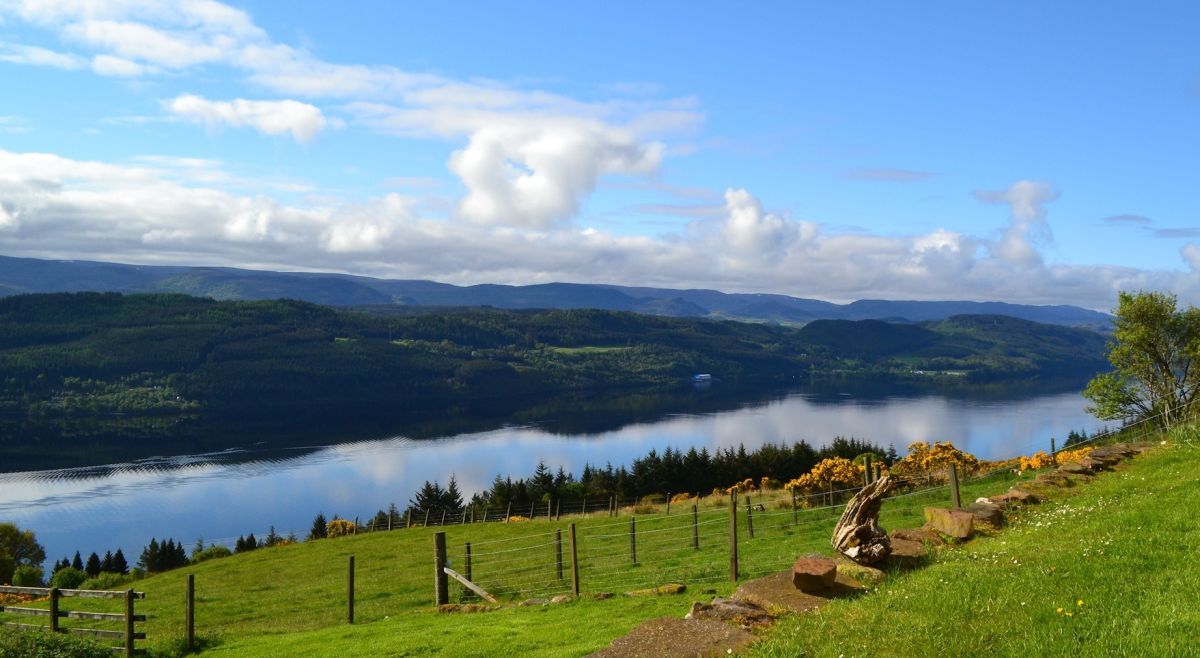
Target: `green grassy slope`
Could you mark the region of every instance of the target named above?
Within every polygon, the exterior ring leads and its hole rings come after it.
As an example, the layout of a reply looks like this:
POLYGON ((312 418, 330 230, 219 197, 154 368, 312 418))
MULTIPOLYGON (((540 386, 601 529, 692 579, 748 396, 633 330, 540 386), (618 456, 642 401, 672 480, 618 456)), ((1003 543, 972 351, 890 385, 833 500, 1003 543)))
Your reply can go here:
POLYGON ((1027 510, 1004 532, 943 553, 927 568, 895 576, 875 592, 855 600, 833 602, 820 613, 784 619, 752 653, 759 656, 1171 656, 1197 656, 1197 633, 1200 629, 1200 571, 1194 559, 1200 550, 1195 511, 1200 505, 1200 432, 1190 429, 1172 432, 1165 448, 1147 453, 1116 473, 1103 475, 1092 483, 1065 491, 1062 498, 1027 510))

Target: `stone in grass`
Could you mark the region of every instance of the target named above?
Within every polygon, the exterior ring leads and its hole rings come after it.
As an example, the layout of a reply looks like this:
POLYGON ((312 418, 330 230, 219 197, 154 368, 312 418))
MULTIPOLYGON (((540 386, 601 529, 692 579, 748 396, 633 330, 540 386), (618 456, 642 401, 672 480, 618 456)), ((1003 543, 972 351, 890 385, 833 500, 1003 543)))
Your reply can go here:
POLYGON ((989 499, 994 503, 1004 505, 1021 505, 1036 504, 1040 502, 1042 498, 1035 494, 1018 489, 1013 489, 1005 493, 993 496, 989 499))
POLYGON ((570 595, 556 595, 550 599, 549 604, 560 604, 570 602, 574 600, 574 597, 570 595))
POLYGON ((794 564, 792 570, 792 583, 799 590, 807 592, 814 592, 829 588, 835 581, 837 573, 837 563, 833 559, 820 555, 814 554, 800 557, 794 564))
POLYGON ((1092 471, 1093 472, 1112 470, 1112 464, 1104 458, 1093 458, 1089 456, 1086 456, 1078 460, 1079 465, 1092 471))
POLYGON ((969 539, 973 533, 974 515, 964 510, 929 507, 925 507, 924 514, 926 525, 950 537, 958 539, 969 539))
POLYGON ((1060 488, 1067 488, 1073 486, 1073 481, 1068 477, 1062 473, 1058 472, 1051 472, 1038 475, 1032 482, 1035 485, 1060 488))
POLYGON ((522 601, 518 603, 518 607, 525 607, 540 606, 548 604, 548 600, 543 598, 531 598, 522 601))
POLYGON ((1087 467, 1078 462, 1071 462, 1062 465, 1057 469, 1058 472, 1070 475, 1089 476, 1093 476, 1093 471, 1087 467))
POLYGON ((716 597, 710 603, 694 602, 692 608, 684 619, 708 619, 737 624, 746 629, 766 627, 772 623, 774 619, 771 614, 761 607, 751 602, 737 599, 716 597))
POLYGON ((921 528, 905 528, 893 530, 891 533, 892 540, 906 540, 934 546, 944 546, 946 542, 942 535, 935 530, 923 527, 921 528))
POLYGON ((1005 520, 1002 506, 989 502, 984 503, 976 502, 964 508, 973 515, 976 523, 990 528, 997 529, 1003 526, 1005 520))
POLYGON ((612 598, 616 595, 611 592, 595 592, 588 595, 593 599, 598 601, 607 600, 612 598))
POLYGON ((892 550, 888 559, 889 563, 902 568, 913 568, 923 563, 929 554, 925 543, 913 540, 893 538, 891 544, 892 550))
POLYGON ((826 605, 830 600, 852 596, 860 593, 867 589, 864 585, 839 572, 838 576, 833 586, 818 592, 804 592, 795 588, 791 582, 791 573, 786 571, 742 583, 734 593, 734 598, 748 601, 770 611, 782 610, 798 613, 814 610, 826 605))
POLYGON ((596 658, 629 658, 649 656, 665 658, 692 658, 696 656, 723 656, 742 652, 759 638, 751 633, 724 622, 707 619, 682 619, 674 617, 664 617, 643 622, 625 636, 616 639, 607 647, 590 655, 596 658))
POLYGON ((498 609, 498 607, 481 604, 443 604, 438 606, 438 613, 467 613, 488 612, 498 609))
POLYGON ((626 592, 626 595, 634 597, 665 595, 672 595, 681 594, 686 591, 686 586, 678 583, 668 583, 658 587, 626 592))
MULTIPOLYGON (((886 573, 879 569, 859 564, 844 558, 838 558, 838 580, 852 581, 864 587, 868 587, 880 584, 886 580, 886 573)), ((944 542, 938 534, 938 540, 944 542)))

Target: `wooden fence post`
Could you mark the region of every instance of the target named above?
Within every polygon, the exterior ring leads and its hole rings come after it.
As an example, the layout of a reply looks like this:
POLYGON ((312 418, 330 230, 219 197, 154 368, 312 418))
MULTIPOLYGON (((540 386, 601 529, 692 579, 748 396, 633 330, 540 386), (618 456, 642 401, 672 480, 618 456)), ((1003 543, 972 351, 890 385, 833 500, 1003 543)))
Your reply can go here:
POLYGON ((581 512, 581 516, 582 514, 585 518, 586 517, 587 511, 586 507, 587 503, 586 496, 584 496, 582 501, 581 512))
POLYGON ((135 618, 134 609, 135 591, 131 588, 125 591, 125 640, 124 651, 127 658, 131 658, 135 655, 134 636, 134 622, 135 618))
POLYGON ((58 633, 60 630, 59 626, 60 598, 61 594, 59 588, 55 587, 50 590, 50 629, 52 633, 58 633))
POLYGON ((556 572, 556 576, 558 580, 562 580, 563 576, 563 564, 562 541, 562 533, 561 529, 556 529, 555 536, 556 572))
POLYGON ((555 513, 554 517, 555 521, 559 521, 561 518, 561 502, 562 502, 561 498, 557 500, 555 507, 555 513))
POLYGON ((505 524, 508 524, 511 517, 511 509, 512 505, 511 501, 507 504, 505 519, 505 524))
POLYGON ((698 550, 699 548, 698 521, 698 504, 693 504, 692 508, 692 539, 693 549, 698 550))
POLYGON ((951 464, 950 469, 950 479, 952 503, 954 508, 962 508, 961 501, 957 468, 955 464, 951 464))
POLYGON ((863 486, 869 486, 872 480, 872 461, 870 456, 865 456, 864 461, 863 486))
POLYGON ((610 496, 609 507, 609 516, 612 517, 616 516, 616 501, 615 496, 610 496))
POLYGON ((751 501, 752 497, 748 492, 747 497, 747 513, 748 535, 750 539, 754 538, 753 520, 752 511, 752 505, 751 501))
POLYGON ((670 516, 671 496, 670 492, 667 494, 666 503, 666 516, 670 516))
POLYGON ((348 624, 354 624, 355 584, 355 559, 354 555, 350 555, 348 559, 348 570, 347 593, 348 598, 347 617, 348 624))
POLYGON ((569 524, 569 540, 572 570, 572 588, 573 596, 578 597, 580 593, 579 571, 576 532, 576 527, 574 523, 569 524))
POLYGON ((829 486, 829 505, 831 512, 831 516, 836 516, 835 501, 835 494, 834 485, 831 479, 829 486))
POLYGON ((547 503, 547 519, 550 520, 553 518, 552 509, 552 501, 548 500, 547 503))
POLYGON ((464 574, 467 579, 473 582, 472 559, 472 551, 470 542, 466 542, 465 547, 464 574))
POLYGON ((798 516, 797 495, 794 489, 791 491, 792 499, 793 523, 793 527, 798 526, 798 516))
POLYGON ((730 495, 729 539, 730 575, 731 580, 736 582, 738 578, 738 557, 737 534, 737 493, 735 489, 730 495))
POLYGON ((186 649, 189 653, 195 649, 195 619, 194 574, 189 574, 187 578, 186 601, 186 606, 185 610, 186 614, 186 649))
POLYGON ((1050 440, 1051 449, 1050 456, 1054 457, 1057 451, 1056 448, 1056 441, 1054 437, 1051 437, 1050 440))
POLYGON ((435 605, 439 606, 448 603, 448 582, 444 569, 446 561, 446 537, 445 532, 437 532, 434 536, 435 562, 435 605))
POLYGON ((406 528, 411 528, 412 508, 407 509, 406 522, 406 528))
POLYGON ((429 518, 430 512, 431 510, 427 508, 425 511, 425 515, 423 523, 423 527, 429 527, 429 518))
POLYGON ((636 565, 637 563, 636 548, 636 532, 635 525, 636 517, 631 515, 630 520, 629 534, 630 536, 630 550, 631 564, 636 565))
POLYGON ((356 535, 359 524, 359 518, 360 517, 356 516, 354 522, 354 524, 352 532, 353 535, 356 535))

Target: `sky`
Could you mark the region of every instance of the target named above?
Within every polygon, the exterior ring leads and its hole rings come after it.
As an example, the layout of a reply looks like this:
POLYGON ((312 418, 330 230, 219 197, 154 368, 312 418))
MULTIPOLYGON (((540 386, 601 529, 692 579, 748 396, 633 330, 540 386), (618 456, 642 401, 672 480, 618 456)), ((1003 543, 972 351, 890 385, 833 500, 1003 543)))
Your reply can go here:
POLYGON ((565 281, 774 293, 825 299, 968 299, 1113 308, 1118 290, 1164 290, 1200 304, 1200 50, 1194 32, 1200 12, 1197 3, 922 2, 918 3, 712 2, 248 2, 108 0, 0 0, 0 255, 335 272, 469 284, 565 281))

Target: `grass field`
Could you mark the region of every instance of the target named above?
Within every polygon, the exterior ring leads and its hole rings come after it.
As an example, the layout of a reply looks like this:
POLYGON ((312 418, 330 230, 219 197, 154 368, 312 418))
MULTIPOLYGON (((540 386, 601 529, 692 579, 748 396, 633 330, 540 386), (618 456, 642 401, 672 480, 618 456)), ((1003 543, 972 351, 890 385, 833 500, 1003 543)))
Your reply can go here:
MULTIPOLYGON (((726 595, 735 587, 729 578, 727 502, 705 498, 697 509, 698 550, 693 548, 691 505, 674 504, 670 517, 662 513, 631 515, 627 508, 615 519, 604 513, 547 521, 453 525, 381 532, 258 550, 157 575, 134 583, 147 597, 137 608, 148 615, 146 646, 159 655, 176 654, 183 631, 186 574, 196 575, 197 627, 207 654, 262 656, 304 652, 308 655, 492 655, 516 652, 522 655, 573 656, 601 648, 642 621, 657 616, 683 614, 693 598, 704 598, 706 590, 726 595), (472 542, 473 579, 508 602, 570 592, 570 562, 566 526, 576 522, 583 600, 549 606, 509 607, 487 613, 436 613, 433 604, 433 533, 445 530, 451 567, 462 571, 465 542, 472 542), (623 592, 678 581, 690 587, 684 596, 626 597, 623 592), (356 558, 356 625, 346 625, 346 574, 349 555, 356 558), (557 579, 555 530, 563 529, 564 579, 557 579), (637 565, 630 560, 629 519, 636 519, 637 565), (586 595, 601 592, 616 593, 614 598, 597 602, 586 595)), ((738 510, 741 579, 786 569, 800 552, 831 552, 828 539, 839 510, 827 508, 791 511, 790 496, 780 491, 773 497, 753 496, 752 503, 764 503, 765 510, 752 513, 755 537, 751 540, 744 505, 738 510)), ((948 489, 942 487, 894 500, 885 511, 883 522, 891 527, 919 525, 923 505, 948 503, 948 489)), ((1014 476, 1006 473, 963 484, 964 499, 1005 490, 1014 476)), ((71 599, 69 609, 117 611, 111 602, 71 599)), ((463 589, 451 580, 451 601, 463 600, 463 589)))

